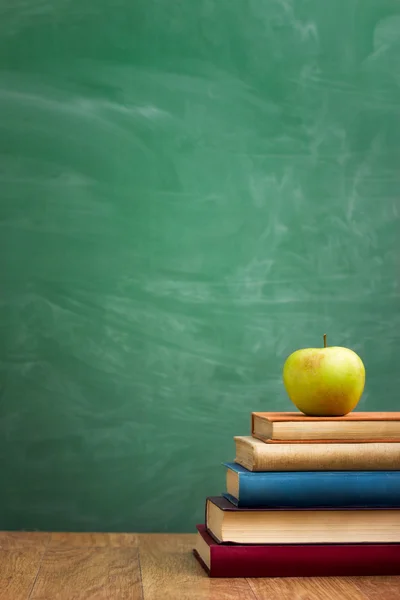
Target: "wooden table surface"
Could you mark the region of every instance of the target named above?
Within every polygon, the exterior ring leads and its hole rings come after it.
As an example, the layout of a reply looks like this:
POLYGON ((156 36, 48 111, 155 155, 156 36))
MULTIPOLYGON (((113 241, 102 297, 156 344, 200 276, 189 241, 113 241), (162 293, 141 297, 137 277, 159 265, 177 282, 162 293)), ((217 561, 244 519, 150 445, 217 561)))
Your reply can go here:
POLYGON ((160 600, 229 600, 238 598, 242 600, 400 600, 400 577, 384 577, 265 579, 209 579, 191 554, 195 536, 190 534, 103 534, 0 532, 0 600, 109 599, 160 600))

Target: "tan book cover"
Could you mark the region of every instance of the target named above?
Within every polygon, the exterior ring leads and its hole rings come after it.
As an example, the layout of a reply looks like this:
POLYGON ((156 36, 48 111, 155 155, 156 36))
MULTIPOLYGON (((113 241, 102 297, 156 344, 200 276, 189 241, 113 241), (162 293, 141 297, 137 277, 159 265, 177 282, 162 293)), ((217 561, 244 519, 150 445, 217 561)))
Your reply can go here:
POLYGON ((267 443, 289 443, 293 444, 302 443, 370 443, 385 442, 389 443, 400 442, 400 412, 353 412, 341 417, 317 417, 307 416, 299 412, 253 412, 251 418, 251 435, 267 443))
POLYGON ((235 462, 251 471, 355 471, 400 470, 400 443, 372 443, 368 444, 358 443, 317 444, 313 443, 295 444, 267 444, 262 441, 250 436, 236 436, 234 440, 236 445, 236 455, 235 462))

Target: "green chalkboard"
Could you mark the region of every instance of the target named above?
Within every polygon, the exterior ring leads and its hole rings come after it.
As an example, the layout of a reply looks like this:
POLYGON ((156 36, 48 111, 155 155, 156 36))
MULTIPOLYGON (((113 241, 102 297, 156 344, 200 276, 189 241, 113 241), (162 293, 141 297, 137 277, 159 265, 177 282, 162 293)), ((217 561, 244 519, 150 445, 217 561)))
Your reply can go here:
POLYGON ((294 349, 322 344, 323 332, 331 345, 349 346, 363 357, 367 373, 366 389, 359 409, 399 410, 400 293, 399 280, 400 199, 400 3, 396 0, 91 0, 16 0, 0 6, 0 462, 1 468, 0 529, 190 531, 203 517, 204 497, 224 490, 223 461, 233 459, 233 434, 248 434, 251 410, 291 410, 281 379, 283 362, 294 349))

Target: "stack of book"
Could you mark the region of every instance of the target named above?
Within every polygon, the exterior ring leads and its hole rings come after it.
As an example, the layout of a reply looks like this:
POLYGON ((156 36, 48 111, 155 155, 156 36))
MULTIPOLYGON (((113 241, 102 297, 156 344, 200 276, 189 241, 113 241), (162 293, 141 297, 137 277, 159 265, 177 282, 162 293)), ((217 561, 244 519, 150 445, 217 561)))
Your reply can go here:
POLYGON ((211 577, 259 577, 355 575, 400 575, 400 413, 355 413, 341 417, 308 417, 300 413, 252 413, 251 436, 235 437, 236 449, 235 463, 226 463, 226 491, 222 496, 206 498, 205 525, 197 525, 198 532, 194 554, 211 577))

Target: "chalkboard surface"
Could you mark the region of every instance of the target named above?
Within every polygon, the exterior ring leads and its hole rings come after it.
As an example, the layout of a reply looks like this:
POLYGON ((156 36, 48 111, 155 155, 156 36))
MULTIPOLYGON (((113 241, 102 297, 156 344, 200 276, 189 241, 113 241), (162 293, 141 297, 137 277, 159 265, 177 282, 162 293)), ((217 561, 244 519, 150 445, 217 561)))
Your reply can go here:
POLYGON ((299 348, 320 345, 326 331, 329 344, 347 346, 359 353, 367 369, 367 383, 360 410, 399 410, 400 295, 398 262, 400 231, 400 4, 393 0, 184 0, 37 0, 15 0, 0 6, 0 462, 1 468, 0 529, 190 531, 202 520, 205 495, 221 493, 225 484, 222 462, 233 458, 233 435, 249 433, 251 410, 291 410, 280 376, 285 358, 299 348))

